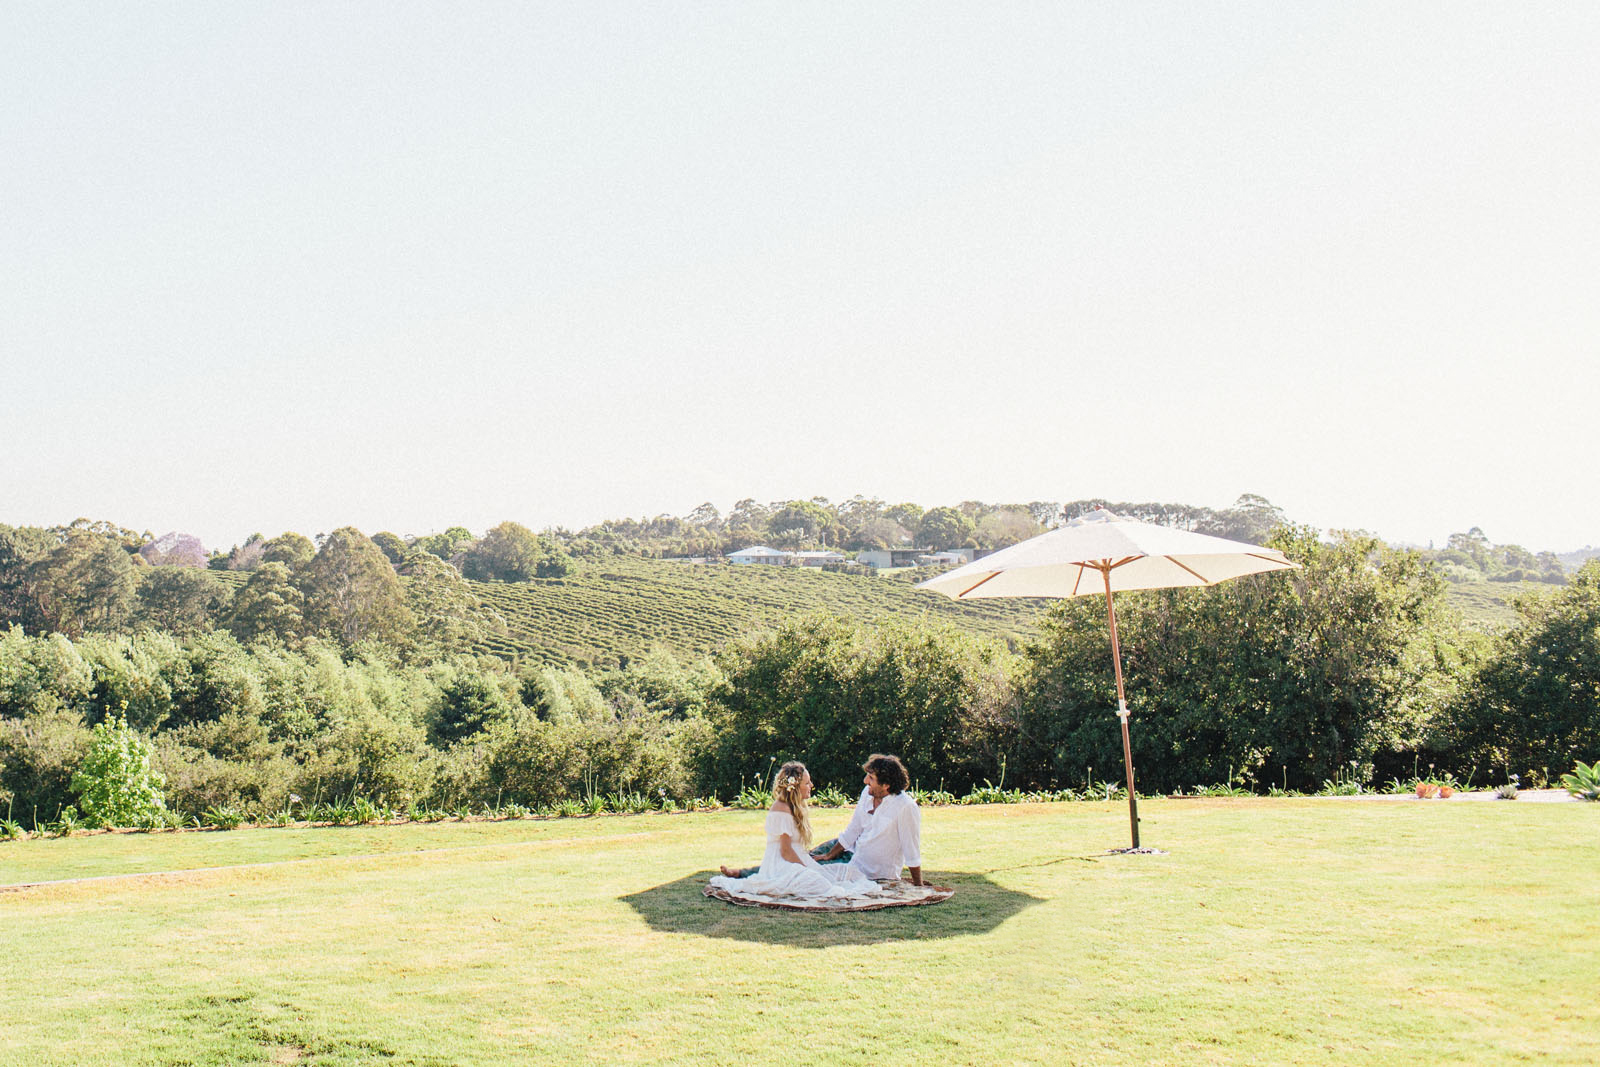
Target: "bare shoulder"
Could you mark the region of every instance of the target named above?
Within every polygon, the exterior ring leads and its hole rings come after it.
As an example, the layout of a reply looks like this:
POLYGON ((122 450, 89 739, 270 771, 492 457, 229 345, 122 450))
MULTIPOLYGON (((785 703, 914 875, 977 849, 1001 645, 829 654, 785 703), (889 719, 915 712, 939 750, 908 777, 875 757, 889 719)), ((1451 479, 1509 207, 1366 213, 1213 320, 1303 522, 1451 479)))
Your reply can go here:
POLYGON ((791 809, 788 803, 783 801, 775 801, 769 810, 778 813, 792 815, 791 809))

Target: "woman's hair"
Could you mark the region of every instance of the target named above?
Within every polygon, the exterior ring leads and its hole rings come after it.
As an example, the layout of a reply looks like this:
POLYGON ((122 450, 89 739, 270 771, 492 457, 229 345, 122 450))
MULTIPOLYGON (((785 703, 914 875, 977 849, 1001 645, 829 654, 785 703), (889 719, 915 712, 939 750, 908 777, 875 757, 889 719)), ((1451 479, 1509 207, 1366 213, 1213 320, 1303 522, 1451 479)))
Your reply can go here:
POLYGON ((804 763, 790 760, 781 766, 774 780, 773 795, 775 802, 780 801, 788 805, 803 844, 808 849, 811 843, 811 831, 805 802, 799 795, 800 787, 808 773, 804 763))
POLYGON ((909 775, 903 763, 898 757, 892 755, 872 754, 863 765, 863 771, 871 774, 893 794, 899 794, 909 787, 909 775))

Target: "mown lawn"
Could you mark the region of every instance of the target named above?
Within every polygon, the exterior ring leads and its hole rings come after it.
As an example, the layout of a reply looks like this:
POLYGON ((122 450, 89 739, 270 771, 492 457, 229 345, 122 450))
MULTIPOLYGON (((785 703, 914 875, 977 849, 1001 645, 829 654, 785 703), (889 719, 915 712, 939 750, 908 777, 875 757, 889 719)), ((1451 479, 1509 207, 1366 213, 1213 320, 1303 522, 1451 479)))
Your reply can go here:
MULTIPOLYGON (((1125 808, 1101 804, 927 809, 926 867, 959 894, 938 906, 830 917, 738 909, 703 898, 699 890, 715 864, 758 854, 760 814, 743 812, 491 823, 94 837, 0 843, 0 884, 93 878, 1 892, 0 1061, 7 1064, 1136 1063, 1594 1063, 1600 1055, 1600 806, 1308 799, 1147 801, 1143 836, 1166 856, 1107 856, 1126 837, 1125 808)), ((845 812, 821 812, 820 830, 836 829, 845 812)))

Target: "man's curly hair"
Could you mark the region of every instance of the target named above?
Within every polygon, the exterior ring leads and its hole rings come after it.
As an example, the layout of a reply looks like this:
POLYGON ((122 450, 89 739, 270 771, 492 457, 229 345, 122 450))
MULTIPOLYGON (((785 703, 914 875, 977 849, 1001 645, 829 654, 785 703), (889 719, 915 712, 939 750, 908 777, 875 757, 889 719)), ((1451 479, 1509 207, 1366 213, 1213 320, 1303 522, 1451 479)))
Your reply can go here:
POLYGON ((872 775, 882 784, 888 787, 891 794, 899 794, 909 787, 909 775, 902 761, 895 755, 872 754, 862 766, 863 771, 872 775))

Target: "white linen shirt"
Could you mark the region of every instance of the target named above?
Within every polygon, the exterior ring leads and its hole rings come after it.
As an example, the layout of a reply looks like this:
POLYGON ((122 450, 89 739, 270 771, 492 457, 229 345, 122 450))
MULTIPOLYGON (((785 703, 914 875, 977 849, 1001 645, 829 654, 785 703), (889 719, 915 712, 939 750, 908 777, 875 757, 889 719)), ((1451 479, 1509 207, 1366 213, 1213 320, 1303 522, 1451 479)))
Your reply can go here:
POLYGON ((907 792, 886 795, 874 812, 871 794, 864 789, 849 824, 836 840, 854 854, 848 865, 865 876, 875 879, 900 879, 902 866, 920 867, 920 811, 914 798, 907 792))

